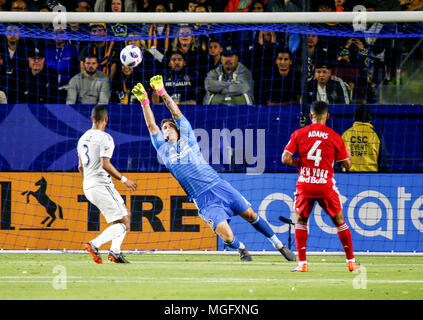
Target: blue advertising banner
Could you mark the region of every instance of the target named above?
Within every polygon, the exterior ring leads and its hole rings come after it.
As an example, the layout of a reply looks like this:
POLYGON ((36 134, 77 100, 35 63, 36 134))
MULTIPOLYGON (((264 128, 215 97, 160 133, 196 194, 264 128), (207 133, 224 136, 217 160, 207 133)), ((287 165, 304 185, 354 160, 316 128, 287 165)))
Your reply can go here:
MULTIPOLYGON (((193 127, 204 156, 215 169, 221 172, 244 172, 251 173, 274 172, 294 172, 293 168, 283 165, 280 160, 283 149, 289 140, 291 133, 299 127, 300 106, 181 106, 181 109, 193 127)), ((77 171, 76 145, 80 136, 91 127, 90 114, 93 105, 36 105, 18 104, 16 105, 3 105, 0 109, 0 171, 77 171)), ((423 106, 384 106, 372 105, 373 125, 385 143, 387 152, 385 159, 390 172, 423 172, 423 106)), ((109 113, 109 122, 107 130, 114 138, 116 147, 112 161, 120 171, 145 172, 159 172, 167 170, 159 161, 150 141, 149 134, 144 122, 142 111, 139 105, 108 105, 109 113)), ((354 106, 330 106, 330 118, 326 124, 341 134, 353 124, 354 106)), ((164 105, 155 105, 153 108, 158 124, 162 118, 170 118, 170 113, 164 105)))
MULTIPOLYGON (((341 195, 345 220, 351 231, 355 252, 423 252, 423 174, 336 174, 335 178, 341 195)), ((264 174, 258 175, 224 174, 223 177, 242 193, 247 200, 251 202, 253 208, 259 215, 267 220, 274 231, 285 244, 289 245, 289 224, 280 221, 279 216, 292 219, 295 223, 295 213, 293 208, 295 187, 297 174, 264 174)), ((314 209, 309 219, 308 251, 343 252, 337 233, 329 216, 316 204, 314 209)), ((236 216, 230 224, 240 241, 244 242, 249 250, 274 250, 269 242, 240 217, 236 216)), ((294 226, 291 226, 291 245, 295 251, 294 234, 294 226)), ((218 246, 220 250, 224 249, 224 244, 220 241, 218 246)))

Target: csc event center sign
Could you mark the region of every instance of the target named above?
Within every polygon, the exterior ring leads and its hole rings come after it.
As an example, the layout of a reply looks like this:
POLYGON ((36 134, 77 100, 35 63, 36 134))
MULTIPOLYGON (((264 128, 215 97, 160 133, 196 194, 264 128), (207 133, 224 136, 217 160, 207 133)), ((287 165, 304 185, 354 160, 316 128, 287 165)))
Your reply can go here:
MULTIPOLYGON (((0 249, 58 249, 81 250, 84 244, 106 227, 105 221, 96 208, 87 202, 82 189, 82 178, 79 173, 1 172, 0 176, 1 190, 1 206, 0 249)), ((345 219, 351 230, 355 252, 423 252, 423 174, 335 174, 341 196, 345 219)), ((116 186, 131 213, 131 229, 125 241, 123 250, 222 250, 227 249, 198 214, 197 210, 176 181, 169 173, 127 173, 127 177, 138 182, 138 190, 133 194, 117 181, 116 186)), ((254 175, 228 173, 221 175, 243 194, 251 203, 254 210, 267 220, 282 241, 295 247, 293 240, 294 227, 281 221, 280 216, 296 221, 293 206, 295 185, 297 177, 296 173, 278 173, 254 175)), ((320 207, 316 206, 309 221, 308 251, 342 251, 336 232, 329 218, 320 207)), ((240 217, 235 217, 230 224, 234 231, 251 251, 274 250, 269 242, 240 217)))

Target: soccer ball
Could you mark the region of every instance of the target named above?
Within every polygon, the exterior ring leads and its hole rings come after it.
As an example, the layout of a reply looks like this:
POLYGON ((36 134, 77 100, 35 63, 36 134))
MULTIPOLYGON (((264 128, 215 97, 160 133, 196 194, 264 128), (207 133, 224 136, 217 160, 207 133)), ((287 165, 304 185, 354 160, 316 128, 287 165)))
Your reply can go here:
POLYGON ((130 67, 135 67, 137 66, 141 63, 142 59, 142 55, 141 51, 138 46, 133 45, 129 45, 127 46, 121 50, 120 54, 120 58, 123 65, 130 67))

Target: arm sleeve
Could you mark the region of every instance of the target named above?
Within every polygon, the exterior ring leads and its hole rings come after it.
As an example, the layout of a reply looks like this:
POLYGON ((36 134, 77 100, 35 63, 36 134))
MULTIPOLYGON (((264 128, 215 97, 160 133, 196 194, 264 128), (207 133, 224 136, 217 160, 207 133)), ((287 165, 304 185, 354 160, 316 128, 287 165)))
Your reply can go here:
POLYGON ((205 81, 205 89, 210 92, 213 93, 223 93, 222 91, 227 88, 230 84, 229 82, 223 81, 219 81, 219 76, 216 70, 211 70, 207 75, 205 81))
POLYGON ((111 93, 109 80, 108 78, 100 79, 100 81, 102 81, 98 103, 101 104, 108 104, 110 99, 111 93))
POLYGON ((114 144, 113 138, 109 135, 104 135, 100 142, 100 158, 111 158, 113 154, 115 145, 114 144))
POLYGON ((291 135, 290 140, 286 146, 285 145, 284 151, 286 151, 294 155, 297 150, 296 134, 295 132, 291 135))
POLYGON ((196 141, 197 141, 193 130, 190 123, 186 118, 184 115, 179 119, 174 121, 179 128, 180 132, 180 138, 187 138, 189 142, 196 141))
POLYGON ((70 81, 67 95, 66 104, 75 104, 77 101, 77 97, 78 93, 77 92, 76 81, 77 83, 76 78, 72 78, 70 81))

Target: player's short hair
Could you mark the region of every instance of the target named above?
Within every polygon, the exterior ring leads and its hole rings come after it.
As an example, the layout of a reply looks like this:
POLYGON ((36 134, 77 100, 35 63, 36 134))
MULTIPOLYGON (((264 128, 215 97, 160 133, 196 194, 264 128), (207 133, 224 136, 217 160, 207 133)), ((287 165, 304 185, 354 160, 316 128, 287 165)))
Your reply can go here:
POLYGON ((170 122, 172 127, 174 127, 178 134, 178 140, 180 136, 180 130, 178 126, 176 124, 174 120, 175 119, 169 118, 165 118, 167 119, 163 119, 160 124, 160 128, 162 128, 162 127, 166 122, 170 122))
POLYGON ((311 104, 310 108, 310 112, 317 117, 325 115, 327 112, 328 114, 328 105, 326 102, 322 101, 315 101, 311 104))
POLYGON ((103 105, 96 105, 92 110, 91 115, 91 119, 96 122, 98 122, 102 121, 108 117, 108 112, 105 106, 103 105))

